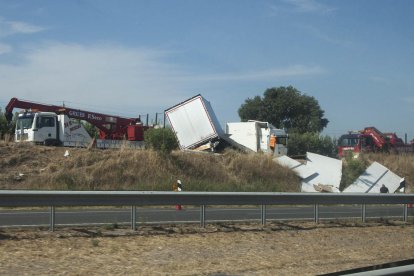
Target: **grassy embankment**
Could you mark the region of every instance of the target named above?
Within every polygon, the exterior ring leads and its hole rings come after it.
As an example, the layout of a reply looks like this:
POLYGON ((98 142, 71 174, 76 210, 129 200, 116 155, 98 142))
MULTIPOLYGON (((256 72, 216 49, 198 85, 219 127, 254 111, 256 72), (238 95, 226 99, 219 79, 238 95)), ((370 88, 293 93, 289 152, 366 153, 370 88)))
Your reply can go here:
MULTIPOLYGON (((293 172, 276 164, 268 156, 262 155, 244 154, 233 151, 228 151, 222 155, 200 154, 176 151, 169 155, 163 155, 150 150, 142 150, 120 149, 116 150, 78 149, 37 146, 0 141, 0 189, 34 189, 67 190, 162 190, 167 191, 171 190, 172 183, 178 179, 182 180, 187 191, 270 191, 293 192, 300 191, 300 180, 293 172), (62 156, 67 149, 70 153, 69 157, 62 156), (18 174, 24 174, 21 178, 18 174)), ((344 161, 342 181, 341 187, 345 187, 352 183, 372 162, 376 161, 382 164, 398 175, 406 178, 408 192, 412 192, 412 184, 414 180, 414 155, 401 155, 372 153, 363 155, 360 159, 344 161)))
POLYGON ((183 180, 185 191, 299 191, 299 178, 290 170, 282 167, 272 161, 270 157, 264 155, 242 154, 231 150, 221 155, 188 153, 179 151, 166 155, 149 150, 118 149, 118 150, 81 149, 35 146, 28 144, 21 144, 0 142, 0 189, 33 189, 68 190, 162 190, 171 191, 172 183, 178 179, 183 180), (67 149, 70 153, 69 157, 62 156, 67 149), (25 175, 19 178, 19 173, 25 175))

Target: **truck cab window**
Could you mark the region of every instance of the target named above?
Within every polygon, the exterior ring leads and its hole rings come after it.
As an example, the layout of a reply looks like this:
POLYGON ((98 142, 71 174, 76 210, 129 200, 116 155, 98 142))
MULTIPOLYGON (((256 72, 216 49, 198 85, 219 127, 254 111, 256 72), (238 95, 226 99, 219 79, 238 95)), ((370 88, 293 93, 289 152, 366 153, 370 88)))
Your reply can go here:
POLYGON ((38 128, 47 127, 54 127, 55 125, 55 118, 53 117, 39 117, 37 121, 37 126, 38 128))

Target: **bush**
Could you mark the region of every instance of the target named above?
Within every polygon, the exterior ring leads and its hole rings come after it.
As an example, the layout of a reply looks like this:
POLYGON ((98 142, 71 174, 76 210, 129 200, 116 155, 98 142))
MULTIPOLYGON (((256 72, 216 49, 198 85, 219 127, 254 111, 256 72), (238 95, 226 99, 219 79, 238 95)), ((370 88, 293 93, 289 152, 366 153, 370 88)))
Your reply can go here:
POLYGON ((16 119, 15 116, 11 123, 7 122, 5 114, 0 107, 0 139, 10 140, 10 137, 14 137, 13 136, 15 129, 15 121, 16 119))
POLYGON ((331 157, 337 157, 337 152, 336 141, 330 137, 321 135, 317 133, 305 133, 303 134, 293 133, 289 135, 288 154, 291 156, 304 155, 308 152, 316 153, 319 154, 331 157))
POLYGON ((368 167, 368 163, 370 163, 361 155, 359 155, 359 158, 354 158, 352 154, 346 154, 343 163, 342 176, 340 186, 340 190, 342 191, 348 186, 354 182, 366 169, 368 167))
POLYGON ((178 143, 176 138, 173 132, 170 128, 152 128, 147 130, 144 134, 144 138, 146 145, 146 147, 151 149, 165 153, 169 153, 173 150, 177 149, 178 147, 178 143))

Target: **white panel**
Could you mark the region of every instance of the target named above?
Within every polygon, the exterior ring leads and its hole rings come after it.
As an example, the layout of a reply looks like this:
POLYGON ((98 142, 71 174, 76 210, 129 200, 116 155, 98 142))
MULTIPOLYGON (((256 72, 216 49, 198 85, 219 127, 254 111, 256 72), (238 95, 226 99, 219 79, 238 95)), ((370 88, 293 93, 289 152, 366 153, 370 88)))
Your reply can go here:
POLYGON ((307 152, 307 160, 306 167, 310 170, 317 171, 317 176, 310 179, 307 182, 314 185, 329 185, 333 187, 332 190, 335 192, 339 192, 339 188, 341 180, 342 174, 342 161, 340 160, 328 157, 313 153, 307 152))
POLYGON ((344 192, 350 192, 373 193, 379 193, 380 189, 383 184, 388 188, 390 193, 393 193, 399 186, 402 178, 397 175, 384 166, 374 161, 367 169, 356 181, 345 189, 344 192))
POLYGON ((297 161, 287 156, 282 156, 272 159, 277 162, 281 165, 285 167, 287 167, 293 170, 300 178, 305 179, 310 178, 310 177, 315 175, 316 171, 297 161))
POLYGON ((224 132, 219 121, 216 116, 214 111, 209 101, 208 102, 205 98, 201 97, 202 100, 209 116, 214 128, 217 135, 221 137, 224 135, 224 132))
POLYGON ((256 123, 252 122, 237 122, 233 123, 227 123, 227 127, 226 128, 227 134, 230 134, 229 138, 242 145, 250 149, 255 152, 259 151, 258 150, 258 140, 256 127, 256 123))

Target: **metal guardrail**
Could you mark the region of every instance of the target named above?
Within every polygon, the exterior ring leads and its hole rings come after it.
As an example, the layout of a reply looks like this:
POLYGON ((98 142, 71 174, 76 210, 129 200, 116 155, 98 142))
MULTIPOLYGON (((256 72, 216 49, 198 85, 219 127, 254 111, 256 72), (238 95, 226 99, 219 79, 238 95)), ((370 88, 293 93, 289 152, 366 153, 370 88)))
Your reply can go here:
POLYGON ((200 205, 200 225, 205 228, 205 213, 206 205, 261 205, 261 223, 266 224, 266 205, 314 205, 314 218, 316 224, 319 220, 319 205, 324 204, 358 204, 362 205, 361 214, 362 221, 365 222, 366 217, 365 213, 367 204, 404 204, 404 209, 403 216, 406 223, 408 220, 408 213, 407 204, 412 204, 414 201, 414 194, 377 194, 355 193, 340 194, 312 193, 284 193, 262 192, 168 192, 146 191, 43 191, 21 190, 0 190, 0 207, 9 207, 50 206, 50 228, 53 232, 55 223, 55 207, 64 206, 131 206, 131 225, 132 229, 136 229, 136 206, 173 205, 179 204, 188 205, 200 205))

